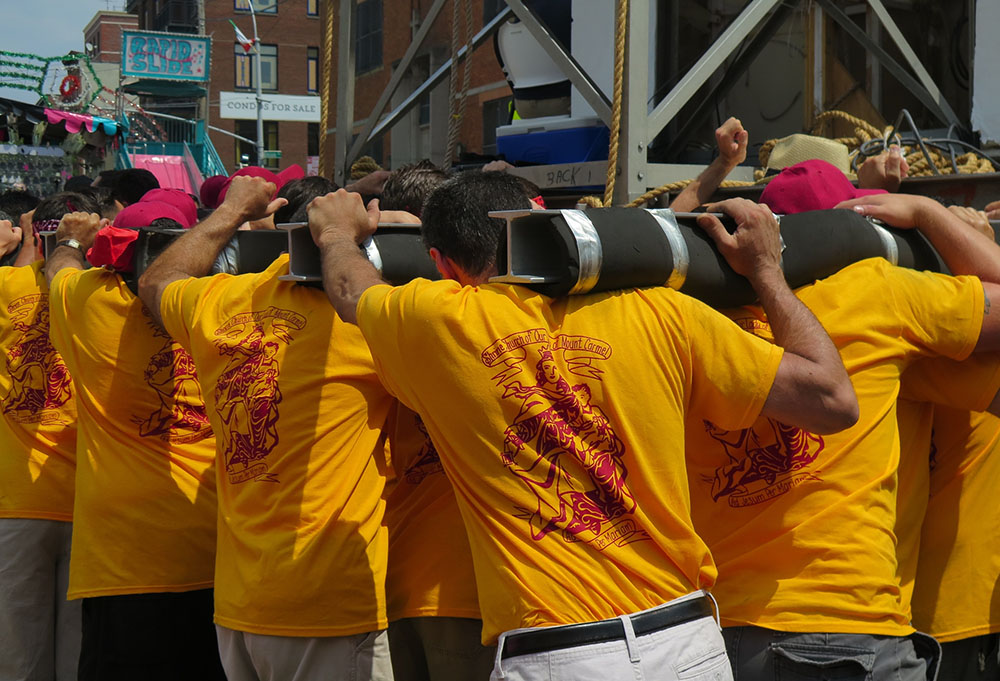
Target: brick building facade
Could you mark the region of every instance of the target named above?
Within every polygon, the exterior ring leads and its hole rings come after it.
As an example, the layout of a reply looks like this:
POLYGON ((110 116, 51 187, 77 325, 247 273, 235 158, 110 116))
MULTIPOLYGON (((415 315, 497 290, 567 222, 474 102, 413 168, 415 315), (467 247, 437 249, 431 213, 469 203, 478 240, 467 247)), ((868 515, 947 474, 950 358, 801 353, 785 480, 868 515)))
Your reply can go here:
MULTIPOLYGON (((212 37, 211 77, 208 89, 208 107, 199 107, 208 125, 256 140, 256 119, 235 120, 220 103, 237 97, 246 108, 256 95, 253 62, 236 40, 230 19, 249 37, 254 36, 249 3, 253 1, 262 53, 263 98, 283 102, 285 97, 319 96, 324 23, 327 6, 339 13, 340 0, 128 0, 127 10, 137 15, 140 30, 203 33, 212 37)), ((434 0, 357 0, 355 124, 352 136, 359 133, 391 76, 393 64, 398 63, 434 0)), ((364 149, 386 168, 427 158, 442 164, 448 139, 448 82, 447 78, 385 136, 364 149)), ((459 136, 459 151, 491 153, 497 123, 503 122, 510 93, 494 55, 490 40, 472 54, 468 98, 459 136)), ((283 168, 294 163, 313 170, 318 166, 320 122, 273 120, 265 116, 264 149, 282 152, 280 159, 265 159, 262 164, 283 168)), ((450 56, 452 33, 452 6, 447 3, 387 110, 399 103, 450 56)), ((224 163, 231 171, 241 163, 257 163, 254 146, 212 129, 209 134, 224 163)), ((470 0, 473 35, 504 5, 503 0, 470 0)), ((333 167, 338 81, 337 50, 333 49, 328 167, 333 167)), ((333 45, 338 43, 339 17, 334 14, 333 45)))
POLYGON ((84 41, 87 48, 87 53, 93 62, 102 63, 120 63, 121 51, 121 30, 136 30, 138 26, 138 19, 136 15, 125 12, 102 10, 97 12, 84 29, 84 41))

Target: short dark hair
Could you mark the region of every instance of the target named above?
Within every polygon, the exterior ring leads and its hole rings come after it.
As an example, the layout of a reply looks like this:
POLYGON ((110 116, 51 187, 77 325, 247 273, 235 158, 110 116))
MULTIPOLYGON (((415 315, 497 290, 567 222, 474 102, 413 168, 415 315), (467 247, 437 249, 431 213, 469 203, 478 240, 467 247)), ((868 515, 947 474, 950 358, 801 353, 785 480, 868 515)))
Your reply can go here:
POLYGON ((93 198, 99 207, 98 213, 104 218, 113 219, 117 213, 118 209, 113 191, 109 187, 98 186, 80 190, 80 193, 93 198))
POLYGON ((500 210, 531 209, 530 199, 520 181, 514 176, 499 172, 470 171, 452 178, 433 191, 424 204, 421 230, 426 248, 436 248, 472 276, 495 273, 497 248, 505 227, 505 220, 487 217, 489 211, 500 210))
POLYGON ((448 174, 428 160, 425 159, 417 163, 403 166, 391 172, 384 185, 379 200, 380 208, 384 210, 400 210, 409 212, 419 217, 422 212, 423 205, 430 193, 448 179, 448 174))
POLYGON ((67 192, 63 191, 52 195, 41 200, 36 207, 33 217, 33 222, 48 220, 59 220, 65 215, 72 212, 100 213, 100 206, 93 196, 79 192, 67 192))
POLYGON ((277 193, 277 198, 284 198, 288 199, 288 204, 278 209, 274 214, 274 224, 279 224, 297 221, 293 219, 302 207, 302 210, 315 198, 337 190, 338 186, 330 180, 321 176, 308 176, 288 181, 277 193))
POLYGON ((9 190, 0 195, 0 210, 11 216, 15 223, 15 226, 21 215, 36 208, 40 201, 38 197, 26 191, 14 190, 9 190))
MULTIPOLYGON (((114 197, 124 205, 130 205, 139 201, 146 192, 160 187, 159 182, 154 174, 148 170, 140 168, 130 168, 120 172, 114 179, 111 187, 114 197)), ((102 180, 101 186, 105 186, 102 180)))
POLYGON ((150 228, 157 229, 183 229, 183 225, 176 221, 170 218, 164 218, 160 217, 153 220, 149 226, 150 228))
POLYGON ((63 191, 78 191, 90 187, 93 181, 89 176, 83 175, 71 176, 66 180, 63 186, 63 191))

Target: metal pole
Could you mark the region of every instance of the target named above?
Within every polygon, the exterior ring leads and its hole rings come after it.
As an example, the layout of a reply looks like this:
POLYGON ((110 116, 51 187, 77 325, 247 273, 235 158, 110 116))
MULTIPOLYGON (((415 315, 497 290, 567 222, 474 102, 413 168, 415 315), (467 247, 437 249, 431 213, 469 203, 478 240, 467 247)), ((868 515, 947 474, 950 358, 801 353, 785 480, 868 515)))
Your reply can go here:
POLYGON ((254 0, 249 0, 248 5, 250 9, 254 34, 254 47, 256 56, 255 73, 256 95, 256 116, 257 140, 256 145, 257 165, 262 167, 264 146, 263 133, 262 102, 261 61, 260 44, 258 34, 255 10, 254 9, 254 0))

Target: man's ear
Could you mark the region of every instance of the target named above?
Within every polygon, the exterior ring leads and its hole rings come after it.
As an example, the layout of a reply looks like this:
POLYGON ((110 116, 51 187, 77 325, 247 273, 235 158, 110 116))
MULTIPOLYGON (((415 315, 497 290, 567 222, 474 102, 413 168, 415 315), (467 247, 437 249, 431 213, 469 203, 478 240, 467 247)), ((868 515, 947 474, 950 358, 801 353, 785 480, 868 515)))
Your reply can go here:
POLYGON ((437 270, 444 279, 459 280, 458 274, 451 259, 444 255, 435 247, 430 247, 429 253, 436 266, 437 270))
POLYGON ((100 221, 100 228, 102 229, 111 225, 112 224, 112 220, 107 218, 102 218, 100 221))

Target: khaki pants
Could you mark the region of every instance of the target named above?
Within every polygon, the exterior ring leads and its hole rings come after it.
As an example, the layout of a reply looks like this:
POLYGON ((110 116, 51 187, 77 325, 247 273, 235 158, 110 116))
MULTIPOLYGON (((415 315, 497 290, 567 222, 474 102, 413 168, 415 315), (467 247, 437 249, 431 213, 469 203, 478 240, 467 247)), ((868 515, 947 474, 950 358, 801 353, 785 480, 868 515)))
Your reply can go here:
POLYGON ((216 625, 221 659, 229 681, 385 681, 393 681, 387 635, 384 630, 340 637, 295 637, 263 635, 237 631, 216 625))
POLYGON ((395 681, 485 681, 489 678, 495 654, 495 647, 488 647, 481 644, 482 621, 477 619, 449 617, 416 617, 402 619, 390 623, 388 631, 395 681))
POLYGON ((68 579, 72 522, 36 519, 2 518, 0 522, 0 679, 22 681, 76 681, 81 643, 81 601, 66 601, 68 579))
MULTIPOLYGON (((505 632, 499 638, 495 666, 490 678, 494 681, 623 681, 734 681, 720 629, 716 620, 710 615, 637 636, 630 623, 630 616, 622 616, 623 639, 614 640, 504 658, 503 651, 507 636, 533 630, 522 629, 505 632)), ((661 607, 704 596, 704 592, 696 592, 674 600, 661 607)))

